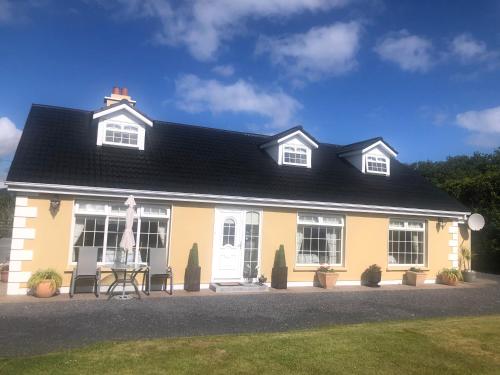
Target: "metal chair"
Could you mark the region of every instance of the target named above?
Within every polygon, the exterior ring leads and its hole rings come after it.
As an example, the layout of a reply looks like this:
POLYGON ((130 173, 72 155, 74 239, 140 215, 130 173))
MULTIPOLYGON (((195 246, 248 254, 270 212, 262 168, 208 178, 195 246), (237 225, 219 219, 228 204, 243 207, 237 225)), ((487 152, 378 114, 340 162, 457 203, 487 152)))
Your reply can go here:
POLYGON ((100 294, 100 282, 101 270, 97 267, 98 249, 97 247, 86 247, 84 246, 79 248, 78 256, 77 265, 73 270, 70 288, 70 298, 74 297, 76 281, 84 279, 94 281, 94 293, 98 298, 100 294))
POLYGON ((163 279, 161 287, 161 291, 167 291, 167 287, 168 279, 170 279, 170 290, 169 294, 172 295, 173 293, 173 272, 171 267, 167 267, 166 262, 166 248, 149 248, 149 263, 144 275, 143 279, 142 288, 145 294, 149 295, 151 290, 151 282, 152 278, 159 278, 163 279))

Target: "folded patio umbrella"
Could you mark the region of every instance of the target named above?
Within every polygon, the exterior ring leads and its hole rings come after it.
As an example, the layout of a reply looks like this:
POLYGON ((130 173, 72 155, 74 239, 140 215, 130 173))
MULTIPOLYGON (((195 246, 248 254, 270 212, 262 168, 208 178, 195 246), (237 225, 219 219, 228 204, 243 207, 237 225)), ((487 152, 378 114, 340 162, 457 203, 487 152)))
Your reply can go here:
POLYGON ((135 211, 134 206, 135 208, 136 204, 133 196, 130 195, 125 202, 125 205, 128 206, 126 213, 126 218, 125 229, 121 239, 120 245, 127 253, 127 260, 128 256, 128 252, 133 250, 135 246, 135 240, 133 231, 133 227, 135 211))

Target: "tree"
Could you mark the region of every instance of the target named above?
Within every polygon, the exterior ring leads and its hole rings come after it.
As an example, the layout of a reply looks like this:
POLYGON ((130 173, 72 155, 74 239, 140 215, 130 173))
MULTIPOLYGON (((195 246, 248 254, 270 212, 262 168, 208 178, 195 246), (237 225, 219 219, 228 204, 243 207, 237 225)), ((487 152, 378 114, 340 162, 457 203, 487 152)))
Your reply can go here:
POLYGON ((473 211, 479 213, 485 217, 486 224, 482 231, 472 233, 473 264, 475 269, 480 271, 500 273, 500 147, 490 154, 475 153, 471 156, 462 156, 448 157, 446 161, 438 162, 427 161, 410 164, 413 168, 437 186, 443 189, 473 211))

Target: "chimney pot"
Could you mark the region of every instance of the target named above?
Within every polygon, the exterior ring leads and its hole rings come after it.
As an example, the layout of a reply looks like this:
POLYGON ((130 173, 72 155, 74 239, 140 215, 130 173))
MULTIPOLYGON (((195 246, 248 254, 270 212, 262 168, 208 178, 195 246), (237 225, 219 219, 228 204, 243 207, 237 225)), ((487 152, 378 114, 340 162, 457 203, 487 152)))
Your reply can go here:
POLYGON ((112 90, 112 94, 120 95, 121 91, 120 93, 120 88, 116 86, 114 86, 112 90))
POLYGON ((128 96, 128 88, 124 87, 121 89, 121 95, 126 96, 128 96))

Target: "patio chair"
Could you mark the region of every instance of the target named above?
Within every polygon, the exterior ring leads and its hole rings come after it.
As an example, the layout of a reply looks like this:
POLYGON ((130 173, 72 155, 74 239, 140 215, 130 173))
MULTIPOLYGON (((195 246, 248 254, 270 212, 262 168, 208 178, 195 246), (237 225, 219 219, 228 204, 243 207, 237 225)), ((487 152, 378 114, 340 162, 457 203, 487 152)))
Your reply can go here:
POLYGON ((159 278, 163 280, 161 286, 161 291, 167 291, 167 283, 170 278, 170 283, 169 294, 172 295, 173 293, 173 272, 171 267, 167 267, 166 262, 166 248, 149 248, 149 263, 144 275, 142 286, 143 290, 145 294, 149 295, 151 290, 151 280, 154 278, 159 278))
POLYGON ((84 246, 79 248, 78 256, 77 265, 73 270, 70 288, 70 298, 74 297, 76 281, 85 279, 94 281, 94 293, 98 298, 100 294, 100 282, 101 270, 97 267, 98 249, 97 247, 86 247, 84 246))

